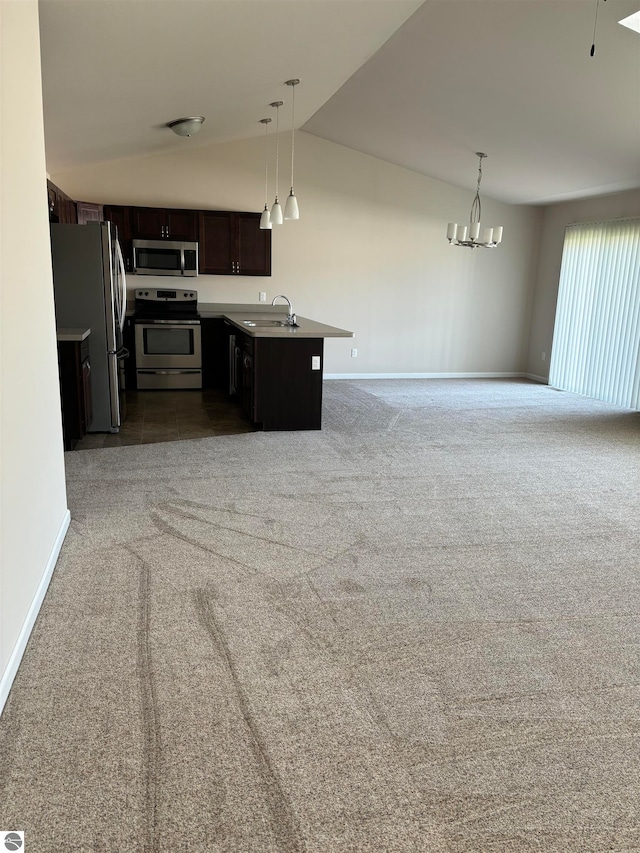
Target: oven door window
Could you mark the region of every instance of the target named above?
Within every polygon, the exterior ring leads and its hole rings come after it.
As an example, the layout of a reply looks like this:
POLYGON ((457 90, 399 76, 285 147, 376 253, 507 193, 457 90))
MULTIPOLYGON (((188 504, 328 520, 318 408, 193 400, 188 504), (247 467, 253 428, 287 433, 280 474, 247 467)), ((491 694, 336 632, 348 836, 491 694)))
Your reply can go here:
POLYGON ((136 268, 151 270, 172 271, 181 272, 181 249, 168 249, 158 248, 148 249, 136 247, 135 251, 136 253, 135 264, 136 268))
POLYGON ((189 327, 183 328, 165 328, 159 327, 144 328, 144 355, 193 355, 195 351, 194 329, 189 327))

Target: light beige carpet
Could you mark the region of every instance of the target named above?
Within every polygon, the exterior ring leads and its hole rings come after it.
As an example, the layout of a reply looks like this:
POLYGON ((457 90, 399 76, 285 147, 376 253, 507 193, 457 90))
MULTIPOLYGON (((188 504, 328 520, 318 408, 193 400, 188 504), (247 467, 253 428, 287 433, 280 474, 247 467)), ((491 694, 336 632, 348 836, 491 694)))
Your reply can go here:
POLYGON ((27 853, 134 850, 146 853, 174 850, 250 853, 405 851, 496 853, 640 850, 640 415, 524 381, 377 381, 325 383, 324 429, 319 432, 261 433, 66 454, 72 527, 0 724, 0 829, 25 829, 27 853))

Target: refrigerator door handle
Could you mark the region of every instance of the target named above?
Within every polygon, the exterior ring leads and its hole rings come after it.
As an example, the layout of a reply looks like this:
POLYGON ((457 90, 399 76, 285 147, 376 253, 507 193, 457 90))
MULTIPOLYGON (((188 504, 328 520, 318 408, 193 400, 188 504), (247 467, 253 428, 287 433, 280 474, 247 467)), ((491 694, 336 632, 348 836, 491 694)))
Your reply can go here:
POLYGON ((126 310, 126 278, 124 261, 119 241, 116 241, 116 256, 119 269, 118 282, 119 285, 117 297, 118 303, 118 320, 122 334, 125 322, 126 310))
POLYGON ((109 390, 111 406, 111 432, 117 432, 121 424, 119 396, 119 384, 118 361, 115 353, 110 353, 108 357, 108 374, 109 390))

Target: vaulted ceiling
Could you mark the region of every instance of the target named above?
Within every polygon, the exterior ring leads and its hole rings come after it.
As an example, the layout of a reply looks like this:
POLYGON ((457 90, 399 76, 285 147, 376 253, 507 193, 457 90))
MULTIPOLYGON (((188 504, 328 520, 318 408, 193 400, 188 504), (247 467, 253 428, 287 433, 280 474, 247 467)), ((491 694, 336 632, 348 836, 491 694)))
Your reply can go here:
POLYGON ((590 57, 597 0, 245 0, 40 0, 43 87, 47 164, 51 174, 89 163, 183 149, 185 142, 165 127, 168 120, 188 115, 205 115, 203 129, 187 143, 199 147, 263 134, 259 118, 276 116, 268 103, 282 99, 281 130, 289 128, 291 91, 283 81, 296 76, 296 125, 307 132, 467 189, 475 186, 478 150, 485 152, 483 194, 508 202, 538 204, 640 187, 640 36, 617 23, 640 8, 640 0, 609 0, 598 5, 596 56, 590 57))

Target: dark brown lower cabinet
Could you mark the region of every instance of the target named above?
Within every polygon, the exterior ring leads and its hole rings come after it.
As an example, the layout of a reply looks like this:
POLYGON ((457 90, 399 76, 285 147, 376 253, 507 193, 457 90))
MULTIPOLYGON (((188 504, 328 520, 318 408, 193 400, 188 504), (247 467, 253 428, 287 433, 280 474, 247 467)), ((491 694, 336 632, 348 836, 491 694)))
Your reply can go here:
POLYGON ((229 389, 229 347, 228 326, 222 318, 202 318, 201 323, 202 369, 202 383, 204 389, 210 388, 229 389))
POLYGON ((239 396, 246 414, 265 430, 298 430, 321 429, 323 354, 323 338, 254 338, 241 334, 241 363, 238 380, 239 396))
POLYGON ((59 371, 61 396, 64 450, 71 450, 75 445, 87 432, 93 418, 91 384, 91 369, 89 355, 89 337, 81 341, 58 341, 58 349, 59 371))

